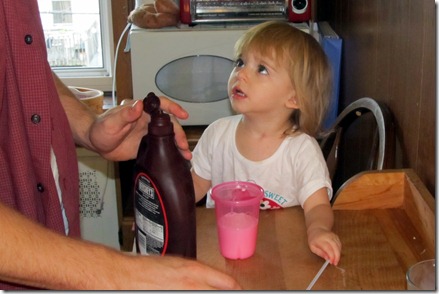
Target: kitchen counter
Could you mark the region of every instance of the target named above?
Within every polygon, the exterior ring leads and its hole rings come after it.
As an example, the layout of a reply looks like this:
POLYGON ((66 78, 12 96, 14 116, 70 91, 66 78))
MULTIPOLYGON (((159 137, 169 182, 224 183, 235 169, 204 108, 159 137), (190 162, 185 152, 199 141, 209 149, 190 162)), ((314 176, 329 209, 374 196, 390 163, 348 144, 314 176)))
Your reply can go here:
MULTIPOLYGON (((339 235, 343 245, 341 259, 338 267, 329 265, 311 290, 406 290, 405 274, 409 266, 421 260, 435 258, 435 207, 434 199, 413 171, 404 169, 362 173, 350 180, 338 196, 334 205, 335 226, 334 231, 339 235)), ((308 248, 303 211, 299 206, 281 210, 261 211, 256 252, 253 257, 243 260, 229 260, 222 257, 219 251, 214 210, 197 206, 197 259, 209 265, 226 272, 235 277, 245 290, 305 290, 325 261, 312 253, 308 248)))

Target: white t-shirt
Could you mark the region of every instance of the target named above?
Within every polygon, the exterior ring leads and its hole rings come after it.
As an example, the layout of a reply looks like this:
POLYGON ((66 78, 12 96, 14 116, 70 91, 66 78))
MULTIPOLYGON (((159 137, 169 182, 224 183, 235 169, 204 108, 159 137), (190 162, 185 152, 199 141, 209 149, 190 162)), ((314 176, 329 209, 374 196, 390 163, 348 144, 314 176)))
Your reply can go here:
POLYGON ((59 199, 64 223, 66 237, 69 233, 69 223, 67 218, 65 209, 63 204, 62 193, 59 182, 59 174, 57 162, 55 154, 53 148, 51 148, 51 165, 52 173, 54 178, 59 199))
MULTIPOLYGON (((261 204, 261 209, 271 209, 301 205, 302 207, 307 198, 314 192, 323 187, 327 187, 328 199, 332 199, 332 189, 327 166, 317 141, 307 134, 286 137, 274 154, 268 158, 261 161, 251 161, 242 156, 236 147, 235 136, 237 126, 243 115, 237 115, 219 119, 207 127, 194 149, 191 163, 194 170, 197 175, 212 182, 212 187, 225 181, 251 181, 261 186, 265 192, 264 198, 261 204)), ((206 207, 214 207, 214 202, 208 192, 206 207)))

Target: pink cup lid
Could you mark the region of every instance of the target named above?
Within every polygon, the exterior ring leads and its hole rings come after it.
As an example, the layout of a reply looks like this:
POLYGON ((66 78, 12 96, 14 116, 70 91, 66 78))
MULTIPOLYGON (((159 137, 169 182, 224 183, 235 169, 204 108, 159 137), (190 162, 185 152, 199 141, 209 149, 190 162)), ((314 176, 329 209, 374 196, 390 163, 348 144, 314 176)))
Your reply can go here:
POLYGON ((232 181, 228 182, 225 182, 217 185, 212 188, 211 193, 212 199, 216 202, 229 203, 233 202, 235 206, 236 205, 246 205, 259 204, 264 195, 264 191, 263 188, 256 184, 251 182, 241 181, 232 181))

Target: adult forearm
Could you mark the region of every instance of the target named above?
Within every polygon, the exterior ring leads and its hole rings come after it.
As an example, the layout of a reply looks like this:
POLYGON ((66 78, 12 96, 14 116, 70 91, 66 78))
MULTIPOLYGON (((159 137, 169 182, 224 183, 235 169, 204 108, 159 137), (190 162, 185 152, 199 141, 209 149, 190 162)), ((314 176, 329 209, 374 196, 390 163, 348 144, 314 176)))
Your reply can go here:
POLYGON ((31 221, 0 202, 0 280, 41 288, 60 290, 202 290, 236 290, 241 289, 235 280, 221 272, 193 260, 176 257, 146 256, 136 256, 82 240, 77 240, 57 234, 31 221))
POLYGON ((93 277, 90 273, 99 275, 104 268, 111 268, 111 264, 105 264, 108 259, 98 259, 102 255, 120 254, 111 249, 66 237, 53 232, 31 221, 22 215, 0 203, 0 235, 0 280, 41 288, 56 289, 89 289, 93 288, 91 284, 85 284, 98 281, 100 277, 93 277))
POLYGON ((96 118, 96 114, 92 111, 86 106, 77 99, 74 95, 68 88, 59 78, 54 72, 53 76, 59 97, 67 116, 73 135, 76 144, 86 147, 89 149, 94 150, 94 146, 90 143, 89 134, 90 127, 96 118))

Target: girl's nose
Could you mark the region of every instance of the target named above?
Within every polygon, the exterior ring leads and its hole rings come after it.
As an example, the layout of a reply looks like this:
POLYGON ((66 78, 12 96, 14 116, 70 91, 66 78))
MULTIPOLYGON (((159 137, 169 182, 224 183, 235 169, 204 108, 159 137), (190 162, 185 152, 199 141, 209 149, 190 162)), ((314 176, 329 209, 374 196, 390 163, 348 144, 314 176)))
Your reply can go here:
POLYGON ((245 78, 246 74, 245 67, 240 67, 242 68, 238 68, 235 70, 235 74, 238 79, 245 78))

